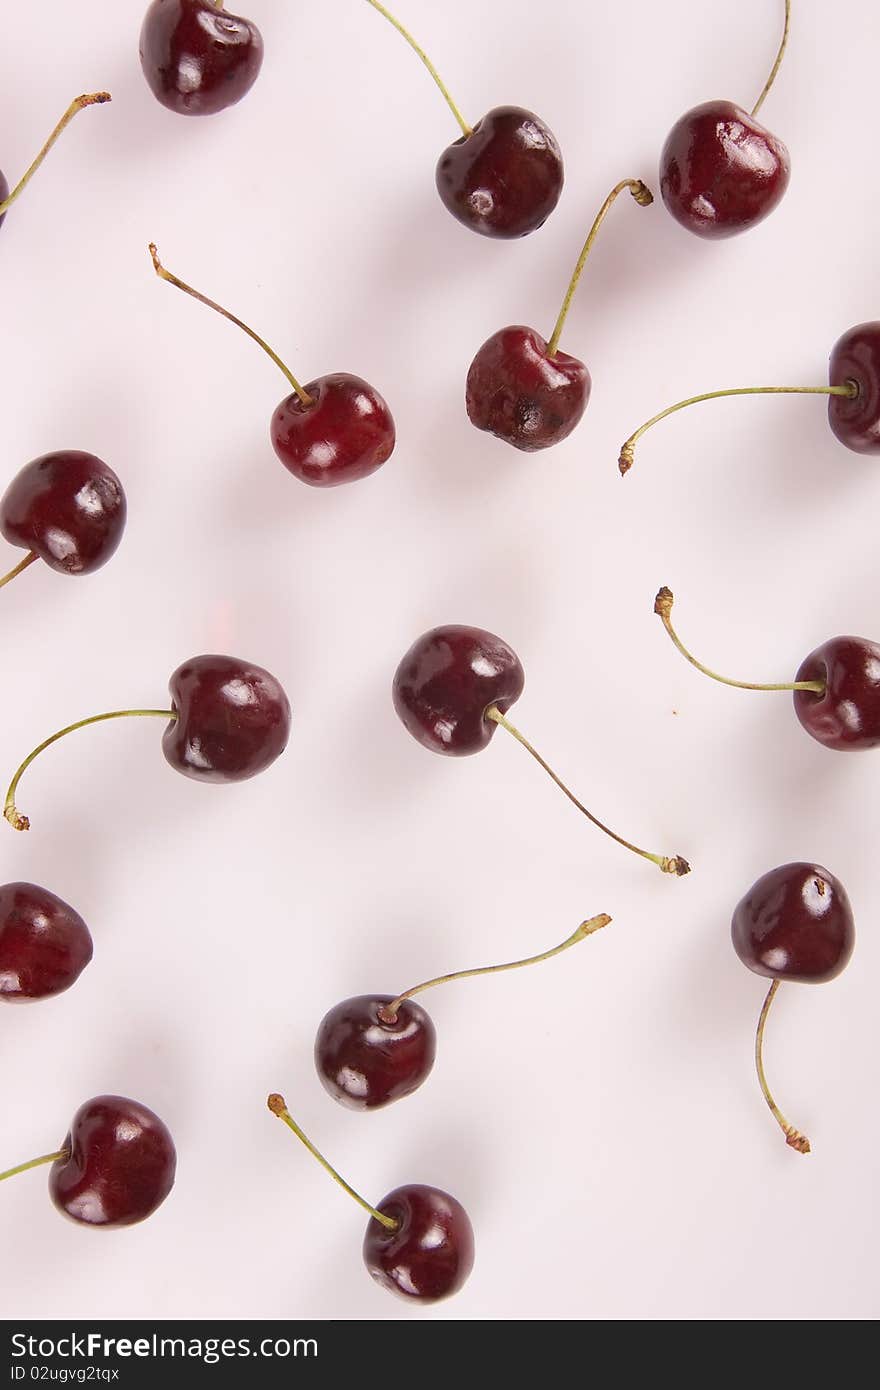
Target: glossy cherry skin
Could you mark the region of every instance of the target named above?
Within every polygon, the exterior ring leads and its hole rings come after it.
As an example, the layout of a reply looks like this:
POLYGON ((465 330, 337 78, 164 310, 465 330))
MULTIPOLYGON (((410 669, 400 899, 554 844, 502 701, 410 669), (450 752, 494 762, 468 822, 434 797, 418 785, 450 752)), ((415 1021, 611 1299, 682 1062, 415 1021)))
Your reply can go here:
POLYGON ((549 128, 537 115, 520 107, 506 106, 491 109, 466 138, 462 136, 444 151, 437 165, 436 182, 441 199, 453 216, 469 229, 491 238, 508 239, 523 237, 539 228, 558 204, 564 181, 563 161, 559 145, 549 128))
POLYGON ((825 681, 826 690, 822 695, 808 691, 793 691, 795 711, 802 725, 811 736, 828 748, 840 751, 859 751, 880 746, 880 645, 869 640, 851 636, 840 636, 825 642, 804 660, 795 676, 797 681, 825 681))
POLYGON ((455 1198, 434 1187, 412 1184, 397 1188, 378 1204, 376 1209, 400 1223, 396 1231, 391 1231, 371 1217, 364 1239, 363 1255, 368 1271, 376 1282, 407 1299, 424 1303, 437 1301, 458 1291, 467 1280, 474 1263, 474 1234, 467 1212, 455 1198))
POLYGON ((264 669, 245 661, 222 655, 201 655, 182 664, 172 675, 169 685, 176 719, 169 724, 163 736, 163 753, 172 767, 190 778, 211 783, 242 781, 267 769, 287 747, 292 716, 287 696, 277 679, 264 669))
POLYGON ((504 328, 488 339, 479 350, 469 369, 466 387, 466 407, 469 418, 476 427, 492 434, 522 451, 533 452, 557 444, 571 433, 584 414, 590 396, 591 380, 587 367, 576 358, 558 350, 552 358, 548 356, 546 340, 533 329, 517 325, 504 328))
POLYGON ((660 187, 665 206, 681 225, 702 238, 715 239, 731 236, 755 226, 775 209, 788 187, 791 164, 786 146, 744 110, 729 101, 709 101, 690 110, 675 124, 665 142, 660 161, 660 187))
POLYGON ((755 973, 767 978, 806 983, 827 982, 839 974, 848 963, 854 948, 855 932, 853 915, 848 896, 839 880, 822 867, 811 863, 790 863, 771 870, 756 882, 735 909, 732 921, 732 942, 739 959, 755 973))
POLYGON ((470 626, 446 625, 427 632, 415 642, 399 664, 393 682, 392 693, 395 710, 408 731, 425 749, 452 756, 472 755, 487 746, 497 726, 484 715, 493 704, 504 714, 519 697, 524 687, 524 671, 514 651, 503 640, 489 632, 470 626))
POLYGON ((0 886, 0 1002, 31 1002, 59 994, 73 985, 92 958, 93 942, 86 923, 72 907, 50 891, 28 882, 15 882, 0 886))
POLYGON ((829 383, 838 386, 853 382, 859 388, 856 397, 829 397, 828 410, 830 427, 839 441, 857 453, 872 454, 880 452, 880 322, 874 321, 858 325, 845 332, 832 349, 829 370, 829 383))
POLYGON ((432 1020, 418 1004, 409 999, 400 1003, 394 1023, 382 1016, 380 1010, 393 1002, 394 996, 378 995, 349 998, 331 1009, 320 1024, 315 1043, 315 1064, 322 1083, 332 1097, 353 1110, 377 1109, 410 1094, 424 1082, 432 1069, 436 1053, 436 1033, 432 1020))
POLYGON ((118 1096, 104 1095, 84 1103, 75 1114, 69 1133, 59 1148, 69 1152, 69 1157, 55 1162, 50 1169, 49 1192, 57 1208, 76 1222, 94 1227, 117 1228, 134 1224, 153 1214, 173 1189, 176 1167, 176 1154, 171 1135, 159 1117, 141 1103, 118 1096))
POLYGON ((30 462, 15 476, 0 501, 0 529, 8 542, 39 555, 53 570, 66 575, 84 575, 98 570, 116 551, 124 530, 128 508, 121 482, 111 468, 92 454, 74 450, 49 453, 30 462))
POLYGON ((170 110, 185 115, 214 114, 238 102, 251 88, 259 74, 263 58, 263 41, 255 24, 218 8, 212 0, 153 0, 144 19, 140 41, 141 65, 149 86, 159 101, 170 110))
POLYGON ((394 449, 396 437, 394 423, 388 406, 379 393, 363 379, 346 373, 334 373, 311 382, 303 388, 313 402, 306 407, 296 393, 292 393, 278 407, 271 421, 271 440, 276 453, 287 469, 302 481, 316 487, 329 487, 365 478, 387 461, 394 449))

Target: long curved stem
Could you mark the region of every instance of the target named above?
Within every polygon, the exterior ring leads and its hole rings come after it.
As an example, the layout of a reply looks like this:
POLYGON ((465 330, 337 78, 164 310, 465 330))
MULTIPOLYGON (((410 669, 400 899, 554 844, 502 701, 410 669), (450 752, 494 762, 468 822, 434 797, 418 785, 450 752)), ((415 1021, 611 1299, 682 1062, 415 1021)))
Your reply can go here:
POLYGON ((781 65, 786 48, 789 34, 791 13, 791 0, 785 0, 785 16, 783 34, 774 64, 760 95, 751 112, 752 117, 757 115, 776 78, 781 65))
POLYGON ((4 1172, 0 1173, 0 1182, 12 1177, 40 1166, 67 1159, 69 1155, 69 1150, 61 1150, 30 1160, 4 1172))
POLYGON ((35 552, 29 552, 13 569, 0 579, 0 588, 1 588, 12 581, 39 558, 35 552))
POLYGON ((367 0, 370 4, 390 22, 416 53, 428 70, 439 89, 466 139, 473 133, 472 129, 465 120, 436 69, 426 54, 413 37, 385 6, 376 0, 367 0))
POLYGON ((15 830, 25 831, 30 828, 30 820, 16 809, 15 799, 18 785, 23 774, 39 754, 56 742, 71 733, 93 724, 128 717, 159 717, 171 720, 177 720, 177 714, 174 710, 154 709, 129 709, 99 714, 76 722, 60 730, 45 740, 32 751, 15 772, 6 795, 4 810, 4 817, 15 830))
POLYGON ((669 636, 678 650, 688 662, 705 675, 718 682, 736 688, 757 691, 804 691, 821 695, 825 693, 825 682, 818 680, 809 680, 781 683, 755 683, 732 679, 720 675, 701 663, 688 651, 674 630, 671 619, 671 613, 674 601, 674 595, 668 587, 664 586, 656 594, 653 611, 660 617, 669 636))
POLYGON ((669 857, 652 854, 624 839, 597 818, 583 805, 526 738, 501 712, 496 706, 490 706, 484 716, 506 730, 524 747, 565 795, 591 823, 623 847, 657 865, 662 872, 682 876, 690 872, 690 867, 687 861, 679 855, 669 857))
POLYGON ((300 1140, 330 1176, 372 1217, 390 1231, 397 1231, 399 1223, 370 1204, 347 1183, 313 1144, 289 1113, 286 1102, 281 1095, 274 1093, 268 1097, 267 1105, 270 1111, 285 1123, 300 1140))
POLYGON ((757 387, 726 389, 701 394, 681 401, 663 410, 647 421, 629 437, 620 450, 618 465, 621 475, 625 475, 633 465, 635 447, 640 438, 656 424, 671 415, 689 406, 711 400, 736 396, 774 394, 801 394, 835 396, 854 398, 858 393, 858 387, 853 381, 840 386, 806 387, 757 387))
POLYGON ((78 97, 72 101, 31 166, 0 205, 0 217, 11 208, 16 199, 23 193, 58 138, 68 127, 76 114, 87 106, 103 106, 105 102, 112 100, 109 92, 89 92, 84 96, 78 97))
POLYGON ((463 979, 517 969, 546 961, 568 949, 611 922, 611 918, 607 913, 599 915, 581 923, 577 929, 563 942, 555 947, 530 957, 503 964, 460 971, 434 978, 405 991, 389 1004, 379 1007, 378 1014, 385 1023, 395 1023, 400 1005, 405 1001, 435 986, 463 979))
POLYGON ((781 981, 775 979, 772 983, 763 1004, 759 1018, 756 1034, 755 1047, 755 1060, 759 1084, 768 1107, 785 1135, 787 1144, 803 1155, 811 1152, 809 1139, 788 1122, 776 1103, 770 1091, 766 1078, 763 1065, 763 1038, 766 1021, 770 1008, 781 981))
POLYGON ((547 347, 547 354, 551 359, 556 353, 564 326, 577 288, 587 260, 599 230, 609 210, 621 192, 627 188, 638 205, 646 207, 653 203, 653 196, 647 186, 639 179, 625 179, 616 185, 605 200, 596 217, 589 232, 571 278, 565 297, 547 347))
POLYGON ((149 249, 155 272, 159 277, 182 291, 202 304, 216 312, 239 328, 261 347, 286 378, 304 406, 308 407, 314 404, 314 400, 293 375, 286 365, 268 344, 258 334, 239 318, 180 279, 166 270, 159 258, 155 243, 149 243, 149 249))

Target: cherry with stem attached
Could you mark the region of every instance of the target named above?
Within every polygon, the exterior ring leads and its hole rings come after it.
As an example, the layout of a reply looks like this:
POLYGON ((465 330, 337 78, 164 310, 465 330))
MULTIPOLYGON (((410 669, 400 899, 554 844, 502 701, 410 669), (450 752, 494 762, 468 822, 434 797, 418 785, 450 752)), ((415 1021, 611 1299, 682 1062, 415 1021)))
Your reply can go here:
POLYGON ((755 683, 726 678, 699 662, 683 644, 672 624, 673 593, 665 585, 657 593, 654 608, 675 646, 690 664, 715 681, 741 689, 761 691, 789 691, 793 693, 795 711, 802 726, 816 741, 835 751, 860 751, 876 747, 880 742, 880 645, 864 638, 845 636, 829 639, 803 660, 793 681, 778 683, 755 683))
POLYGON ((234 324, 259 345, 285 376, 294 390, 275 410, 270 424, 270 437, 277 456, 287 469, 302 481, 316 487, 330 487, 367 477, 388 460, 395 446, 395 427, 389 408, 380 394, 362 378, 346 373, 329 374, 302 385, 275 352, 255 331, 240 319, 165 269, 159 258, 155 244, 149 246, 156 275, 234 324))
POLYGON ((411 1301, 422 1303, 434 1302, 459 1291, 473 1267, 474 1241, 472 1226, 465 1210, 456 1199, 440 1189, 412 1183, 398 1188, 373 1207, 345 1181, 314 1145, 292 1117, 282 1096, 274 1093, 268 1097, 268 1107, 300 1140, 330 1176, 368 1213, 370 1218, 363 1244, 363 1257, 369 1273, 381 1286, 411 1301))
POLYGON ((70 105, 33 162, 18 183, 11 191, 5 178, 0 171, 0 223, 1 225, 7 212, 22 193, 68 125, 80 111, 89 106, 103 104, 112 100, 109 92, 98 92, 78 96, 70 105))
POLYGON ((0 531, 11 544, 27 550, 25 557, 0 580, 0 588, 13 580, 39 559, 60 574, 76 576, 93 573, 110 559, 121 541, 127 517, 127 504, 122 484, 113 470, 93 454, 68 449, 44 455, 25 465, 10 483, 0 502, 0 531))
POLYGON ((763 1063, 763 1043, 766 1020, 781 982, 825 983, 841 973, 853 953, 855 934, 853 914, 845 889, 837 878, 819 865, 801 862, 783 865, 763 875, 736 906, 731 922, 732 943, 740 960, 755 973, 772 981, 760 1012, 755 1041, 755 1064, 762 1095, 791 1148, 803 1154, 810 1153, 810 1143, 804 1134, 788 1121, 774 1099, 768 1084, 763 1063))
POLYGON ((773 67, 761 93, 750 113, 726 99, 708 101, 683 114, 666 139, 660 162, 660 187, 663 201, 674 218, 690 232, 707 239, 725 238, 751 228, 771 213, 783 197, 790 179, 790 159, 785 145, 756 119, 779 71, 788 40, 790 21, 790 0, 785 0, 785 18, 782 38, 773 67))
POLYGON ((480 348, 469 369, 466 386, 466 409, 472 424, 522 451, 532 452, 550 447, 567 438, 582 418, 590 396, 591 378, 585 363, 559 349, 559 344, 569 311, 596 236, 612 204, 627 189, 639 206, 648 207, 654 199, 642 181, 629 178, 618 183, 607 197, 593 223, 574 270, 555 325, 547 341, 533 328, 513 324, 492 335, 480 348))
POLYGON ((366 995, 345 1000, 327 1013, 318 1030, 314 1055, 319 1076, 330 1096, 356 1111, 379 1108, 412 1093, 428 1078, 436 1055, 436 1032, 430 1016, 411 1000, 430 988, 455 981, 514 970, 546 961, 573 947, 613 920, 604 913, 582 923, 564 942, 539 954, 504 964, 459 971, 428 980, 394 997, 385 995, 366 995))
POLYGON ((161 104, 175 113, 190 116, 214 114, 240 101, 257 79, 263 62, 263 41, 256 24, 225 11, 224 0, 153 0, 145 16, 140 37, 140 61, 147 83, 161 104))
POLYGON ((367 1, 396 28, 425 65, 443 96, 461 130, 461 137, 445 150, 437 163, 436 184, 441 200, 454 217, 465 226, 479 234, 498 239, 520 238, 540 228, 557 205, 564 182, 563 160, 557 140, 547 125, 533 112, 514 106, 495 107, 472 126, 466 121, 430 59, 403 25, 377 0, 367 1))
POLYGON ((572 803, 595 826, 626 849, 655 864, 663 872, 680 876, 689 873, 689 863, 679 855, 665 856, 650 853, 624 839, 597 818, 582 804, 520 731, 505 715, 522 693, 526 675, 514 650, 502 639, 482 629, 461 625, 444 625, 421 635, 402 659, 393 678, 392 693, 395 710, 408 732, 427 750, 449 756, 469 756, 486 747, 499 726, 504 729, 525 748, 572 803))
POLYGON ((40 753, 69 734, 91 725, 127 717, 155 717, 169 721, 163 736, 163 754, 173 769, 192 779, 210 783, 243 781, 267 769, 285 749, 290 731, 291 712, 287 696, 277 679, 263 668, 237 658, 207 653, 184 662, 172 675, 168 684, 172 699, 169 709, 127 709, 94 715, 59 730, 36 747, 16 770, 6 795, 4 817, 15 830, 26 831, 31 822, 16 807, 16 795, 21 776, 40 753))

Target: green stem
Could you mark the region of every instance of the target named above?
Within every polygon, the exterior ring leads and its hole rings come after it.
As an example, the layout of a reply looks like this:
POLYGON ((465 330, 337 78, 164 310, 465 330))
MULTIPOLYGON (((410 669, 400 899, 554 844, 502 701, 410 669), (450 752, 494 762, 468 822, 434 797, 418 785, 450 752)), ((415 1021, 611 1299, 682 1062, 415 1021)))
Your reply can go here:
POLYGON ((285 1123, 300 1140, 325 1170, 359 1205, 388 1230, 393 1232, 398 1229, 399 1223, 381 1212, 370 1204, 353 1189, 340 1175, 313 1144, 289 1113, 285 1099, 277 1093, 272 1093, 268 1098, 267 1104, 270 1111, 285 1123))
POLYGON ((653 196, 647 186, 639 179, 625 179, 616 185, 604 202, 595 219, 585 242, 571 279, 553 331, 547 345, 547 355, 551 358, 555 356, 567 316, 587 260, 601 225, 613 203, 623 190, 628 189, 639 206, 650 206, 653 201, 653 196))
POLYGON ((112 99, 107 91, 78 96, 70 105, 39 153, 20 181, 0 204, 0 217, 7 211, 22 193, 60 136, 79 111, 88 106, 107 103, 112 99))
POLYGON ((806 680, 783 683, 754 683, 727 678, 715 672, 697 660, 682 643, 672 625, 671 614, 675 596, 668 587, 664 586, 657 593, 654 604, 654 611, 660 617, 667 632, 676 647, 686 660, 703 674, 720 683, 736 688, 757 691, 804 691, 824 696, 826 688, 825 682, 818 680, 806 680))
POLYGON ((376 0, 367 0, 370 4, 390 22, 416 53, 428 70, 443 96, 462 131, 465 139, 473 133, 472 129, 465 120, 436 69, 426 54, 418 44, 413 37, 385 6, 376 0))
POLYGON ((780 979, 775 979, 771 984, 760 1013, 756 1034, 755 1049, 755 1060, 759 1083, 767 1105, 786 1137, 786 1142, 798 1152, 809 1155, 811 1149, 809 1139, 788 1122, 776 1103, 769 1089, 763 1065, 763 1037, 767 1017, 780 983, 780 979))
POLYGON ((155 243, 149 243, 149 249, 155 271, 160 278, 176 287, 205 306, 215 311, 240 329, 259 345, 285 376, 305 408, 314 404, 314 400, 293 375, 286 365, 268 344, 258 334, 239 318, 180 279, 166 270, 160 261, 155 243))
POLYGON ((761 93, 751 112, 752 117, 757 115, 776 78, 782 62, 788 40, 791 14, 791 0, 785 0, 785 16, 783 34, 773 67, 761 93))
POLYGON ((501 712, 496 706, 490 706, 485 713, 485 717, 505 729, 524 747, 558 787, 583 815, 595 826, 623 847, 657 865, 662 872, 682 876, 691 871, 687 861, 680 856, 669 857, 652 854, 627 841, 594 816, 575 796, 537 751, 522 734, 501 712))
POLYGON ((70 1155, 68 1150, 63 1150, 41 1156, 19 1165, 0 1174, 0 1182, 40 1166, 68 1159, 70 1155))
POLYGON ((0 579, 0 589, 13 580, 39 558, 35 552, 29 552, 12 570, 0 579))
POLYGON ((172 721, 178 719, 174 710, 150 709, 128 709, 100 714, 76 722, 60 730, 45 740, 31 752, 19 767, 13 777, 7 792, 4 809, 4 817, 15 830, 24 831, 30 828, 30 820, 16 809, 15 799, 18 785, 23 774, 39 754, 56 742, 71 733, 93 724, 128 717, 161 717, 172 721))

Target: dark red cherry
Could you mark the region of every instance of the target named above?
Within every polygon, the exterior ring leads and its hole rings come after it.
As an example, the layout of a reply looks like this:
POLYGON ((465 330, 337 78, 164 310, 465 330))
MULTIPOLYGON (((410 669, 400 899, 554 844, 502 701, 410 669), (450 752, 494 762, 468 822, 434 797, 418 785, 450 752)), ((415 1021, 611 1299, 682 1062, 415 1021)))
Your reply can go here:
POLYGON ((839 880, 822 867, 811 863, 791 863, 776 868, 761 877, 738 904, 732 918, 732 941, 739 959, 753 972, 771 979, 809 983, 827 982, 837 976, 847 964, 854 949, 854 919, 848 896, 839 880))
POLYGON ((328 1093, 347 1107, 358 1110, 376 1109, 410 1094, 424 1082, 432 1069, 436 1053, 436 1032, 430 1016, 417 1004, 409 1000, 399 1003, 393 1023, 380 1015, 381 1010, 394 1002, 394 996, 379 995, 349 998, 331 1009, 320 1024, 315 1043, 315 1063, 320 1078, 328 1093))
POLYGON ((53 1163, 49 1177, 50 1194, 57 1208, 73 1220, 86 1225, 109 1228, 133 1225, 154 1213, 173 1188, 176 1166, 176 1151, 168 1128, 151 1110, 136 1101, 106 1094, 84 1103, 76 1113, 68 1135, 61 1147, 70 1155, 53 1163))
POLYGON ((379 393, 359 376, 336 372, 309 383, 303 389, 313 403, 306 405, 295 392, 283 400, 272 417, 271 438, 276 454, 288 470, 301 480, 314 486, 330 487, 364 478, 375 471, 390 457, 395 445, 395 426, 388 406, 379 393))
POLYGON ((550 357, 546 340, 534 329, 518 325, 506 327, 490 337, 479 350, 469 369, 466 388, 466 407, 469 418, 477 428, 488 432, 523 451, 532 452, 554 445, 568 436, 581 420, 589 399, 592 378, 582 361, 559 350, 550 357))
POLYGON ((782 142, 739 106, 730 101, 705 102, 684 114, 671 130, 663 148, 660 165, 660 187, 665 206, 681 225, 701 237, 712 239, 728 237, 756 225, 774 210, 788 187, 790 172, 789 153, 782 142))
POLYGON ((289 737, 291 714, 288 698, 277 679, 261 667, 226 655, 200 655, 180 665, 168 682, 176 717, 163 734, 163 751, 170 765, 188 777, 206 782, 228 782, 249 779, 269 767, 285 749, 289 737))
POLYGON ((393 705, 406 728, 420 744, 432 751, 454 756, 475 754, 488 745, 497 725, 485 718, 486 711, 493 705, 503 714, 520 696, 524 687, 524 671, 514 651, 503 640, 489 632, 469 626, 449 625, 435 628, 418 639, 400 662, 393 681, 393 705))
POLYGON ((28 463, 10 483, 0 503, 0 529, 9 542, 37 555, 59 573, 73 575, 87 574, 99 569, 117 550, 125 525, 127 509, 123 487, 112 469, 92 454, 70 450, 47 454, 28 463))
POLYGON ((92 958, 93 944, 88 928, 78 913, 68 904, 51 892, 31 883, 15 882, 0 886, 0 1001, 15 1003, 39 1000, 59 994, 73 985, 92 958))
POLYGON ((436 169, 437 188, 446 207, 463 225, 485 236, 508 239, 525 236, 540 227, 555 208, 561 194, 564 179, 563 160, 557 140, 545 123, 532 112, 515 106, 504 106, 491 109, 473 128, 471 135, 459 137, 441 156, 436 169))
POLYGON ((872 321, 855 326, 842 335, 832 350, 829 369, 829 383, 834 386, 842 386, 852 382, 858 389, 856 396, 829 396, 828 409, 830 427, 839 441, 855 452, 869 454, 880 452, 880 322, 872 321))
POLYGON ((821 681, 825 683, 825 694, 797 689, 793 693, 795 710, 802 725, 817 741, 836 751, 859 751, 880 746, 880 645, 866 639, 842 635, 825 642, 805 659, 797 672, 796 681, 821 681))
POLYGON ((263 58, 263 42, 257 27, 248 20, 234 16, 210 0, 153 0, 144 19, 140 41, 141 65, 149 86, 159 101, 170 110, 185 115, 213 114, 238 102, 251 88, 259 74, 263 58))
POLYGON ((389 1230, 372 1216, 364 1238, 363 1255, 368 1271, 376 1282, 405 1298, 422 1302, 433 1302, 457 1292, 467 1280, 474 1263, 474 1234, 468 1215, 459 1202, 447 1193, 429 1186, 411 1184, 394 1189, 377 1207, 380 1212, 398 1222, 397 1230, 389 1230))

